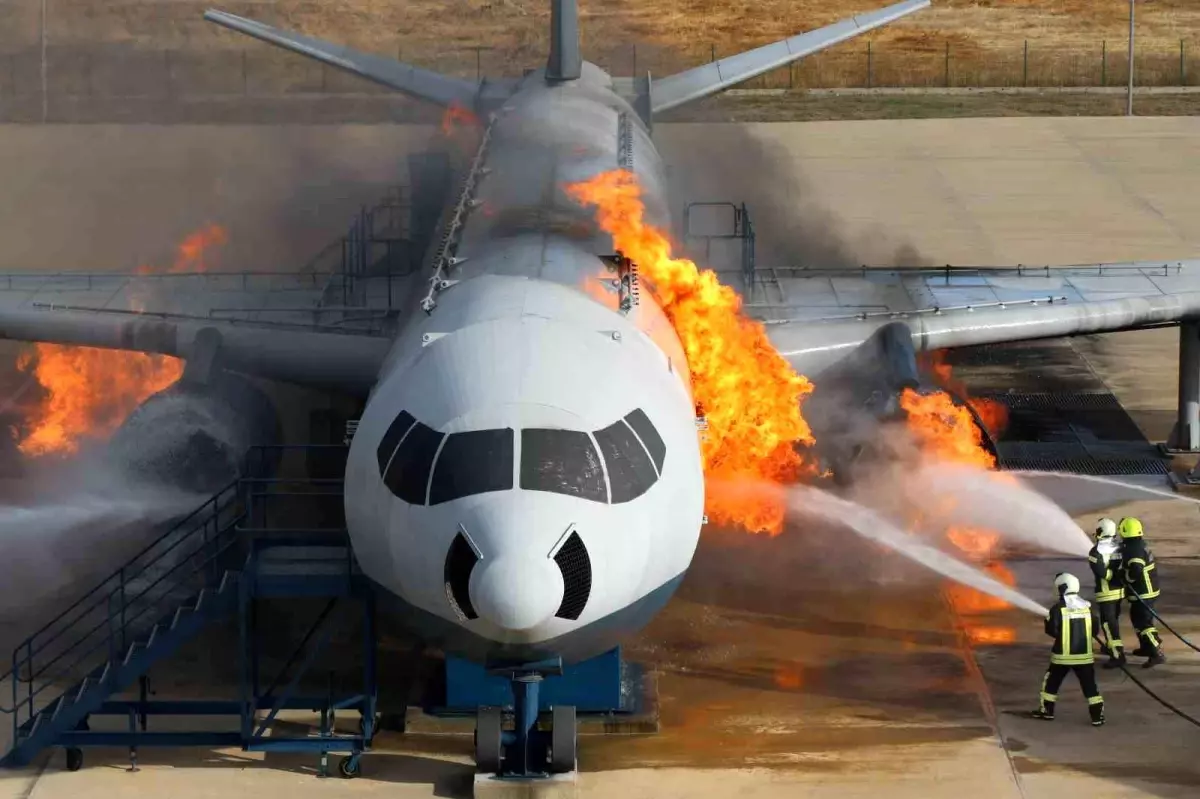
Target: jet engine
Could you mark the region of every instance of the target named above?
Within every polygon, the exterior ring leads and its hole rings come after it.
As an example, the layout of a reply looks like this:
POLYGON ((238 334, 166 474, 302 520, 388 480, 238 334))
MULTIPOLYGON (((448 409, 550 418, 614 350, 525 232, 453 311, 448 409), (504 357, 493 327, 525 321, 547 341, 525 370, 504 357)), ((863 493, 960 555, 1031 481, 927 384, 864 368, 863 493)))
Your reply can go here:
POLYGON ((280 423, 274 407, 266 395, 246 378, 232 373, 219 372, 204 382, 190 382, 186 378, 151 396, 131 414, 110 439, 107 452, 111 464, 135 480, 206 494, 217 492, 237 476, 248 447, 261 444, 277 444, 281 437, 280 423))
MULTIPOLYGON (((922 392, 942 391, 918 366, 910 329, 903 322, 894 322, 882 327, 844 359, 823 371, 816 377, 814 392, 804 403, 804 414, 816 439, 816 454, 833 473, 836 482, 844 483, 852 479, 858 465, 866 460, 873 462, 884 455, 880 434, 883 424, 904 419, 899 397, 906 388, 922 392)), ((995 453, 985 426, 970 405, 952 392, 948 392, 956 405, 967 407, 981 431, 986 445, 995 453)))

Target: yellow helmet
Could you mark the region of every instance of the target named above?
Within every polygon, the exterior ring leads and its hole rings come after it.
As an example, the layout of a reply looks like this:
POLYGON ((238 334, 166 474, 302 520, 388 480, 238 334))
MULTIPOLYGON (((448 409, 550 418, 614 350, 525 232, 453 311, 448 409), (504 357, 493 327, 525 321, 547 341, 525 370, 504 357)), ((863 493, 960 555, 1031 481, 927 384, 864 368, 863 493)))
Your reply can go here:
POLYGON ((1130 517, 1126 517, 1120 520, 1118 527, 1118 533, 1122 539, 1134 538, 1143 536, 1143 524, 1136 518, 1130 517))

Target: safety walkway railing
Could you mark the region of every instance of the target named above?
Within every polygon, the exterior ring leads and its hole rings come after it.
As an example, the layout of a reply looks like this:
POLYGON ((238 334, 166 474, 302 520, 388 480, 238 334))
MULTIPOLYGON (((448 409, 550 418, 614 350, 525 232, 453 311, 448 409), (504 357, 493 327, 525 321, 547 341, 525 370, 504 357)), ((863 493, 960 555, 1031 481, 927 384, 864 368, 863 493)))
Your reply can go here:
MULTIPOLYGON (((11 715, 14 745, 20 739, 23 728, 67 689, 102 670, 105 664, 120 662, 129 647, 201 590, 218 584, 226 568, 240 568, 244 559, 259 549, 257 538, 271 539, 270 530, 281 528, 279 513, 295 506, 295 499, 301 495, 328 499, 327 514, 340 514, 342 480, 297 479, 267 475, 276 472, 288 451, 346 451, 341 446, 282 445, 249 449, 239 476, 178 521, 163 523, 166 529, 121 566, 18 644, 12 652, 10 670, 2 677, 12 682, 7 703, 0 698, 0 712, 11 715)), ((312 528, 312 534, 343 530, 334 541, 345 546, 344 526, 339 517, 334 524, 312 528)), ((286 525, 293 531, 305 525, 286 525)))
POLYGON ((236 524, 242 513, 238 499, 239 485, 236 479, 166 530, 105 579, 24 640, 13 650, 10 671, 3 677, 11 681, 10 704, 0 706, 0 712, 12 715, 13 741, 17 740, 20 728, 63 689, 78 682, 105 663, 118 660, 132 642, 186 598, 220 577, 220 562, 236 541, 236 524))

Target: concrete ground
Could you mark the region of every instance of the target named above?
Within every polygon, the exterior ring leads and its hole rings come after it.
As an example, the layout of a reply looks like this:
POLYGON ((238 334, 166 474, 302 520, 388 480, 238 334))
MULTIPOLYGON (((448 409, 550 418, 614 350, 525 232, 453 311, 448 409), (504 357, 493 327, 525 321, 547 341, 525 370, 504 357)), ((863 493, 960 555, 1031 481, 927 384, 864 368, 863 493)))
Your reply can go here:
MULTIPOLYGON (((581 742, 581 797, 960 797, 1034 799, 1194 796, 1200 780, 1199 731, 1148 700, 1128 680, 1101 673, 1110 724, 1092 730, 1074 683, 1063 686, 1061 717, 1051 725, 1019 717, 1035 704, 1047 650, 1039 619, 1013 610, 974 615, 930 577, 858 543, 796 532, 771 539, 716 532, 707 535, 678 597, 630 646, 626 654, 658 670, 662 730, 657 736, 586 738, 581 742), (1016 640, 1003 646, 980 643, 1008 633, 1016 640)), ((890 258, 929 263, 1033 263, 1188 257, 1198 253, 1200 121, 1196 119, 1011 119, 755 126, 661 126, 658 133, 679 190, 696 199, 745 200, 756 217, 765 263, 886 263, 890 258)), ((231 223, 231 267, 249 267, 254 252, 288 256, 291 232, 323 216, 371 199, 410 133, 391 129, 273 129, 261 128, 0 129, 0 170, 13 177, 0 197, 0 268, 106 265, 167 253, 179 230, 211 221, 231 223), (234 249, 242 228, 259 245, 234 249), (303 214, 283 210, 307 202, 303 214)), ((317 780, 312 758, 208 751, 141 751, 141 772, 129 775, 123 751, 89 750, 83 771, 65 773, 60 752, 29 771, 0 774, 0 797, 267 796, 463 796, 471 790, 470 739, 384 735, 356 781, 317 780)), ((1144 420, 1170 415, 1175 393, 1175 336, 1169 329, 1073 342, 1095 372, 1144 420)), ((1198 511, 1181 502, 1115 508, 1146 520, 1168 589, 1160 609, 1180 630, 1200 638, 1200 547, 1191 534, 1198 511)), ((1194 715, 1200 714, 1200 657, 1169 640, 1167 667, 1137 676, 1194 715)), ((1043 602, 1060 561, 1037 560, 1011 564, 1021 586, 1043 602)))

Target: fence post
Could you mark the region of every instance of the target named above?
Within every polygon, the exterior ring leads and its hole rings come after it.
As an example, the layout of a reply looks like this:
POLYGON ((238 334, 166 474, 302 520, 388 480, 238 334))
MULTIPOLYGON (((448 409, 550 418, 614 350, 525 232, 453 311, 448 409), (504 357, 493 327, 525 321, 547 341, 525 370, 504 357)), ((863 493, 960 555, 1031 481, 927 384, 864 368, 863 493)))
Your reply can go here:
POLYGON ((241 61, 243 85, 243 96, 248 95, 248 75, 247 52, 244 48, 241 52, 241 61))
POLYGON ((716 52, 715 43, 710 43, 710 62, 715 62, 716 58, 716 52))
POLYGON ((945 85, 948 89, 951 85, 950 74, 950 42, 946 41, 945 60, 945 85))
POLYGON ((795 61, 793 61, 788 63, 788 90, 791 91, 794 89, 794 75, 795 61))
POLYGON ((1186 71, 1185 48, 1185 43, 1182 38, 1180 41, 1180 80, 1179 84, 1181 87, 1186 86, 1186 71))
POLYGON ((1107 55, 1106 40, 1102 40, 1102 80, 1101 84, 1103 88, 1107 86, 1107 55))
POLYGON ((1023 87, 1028 87, 1028 83, 1029 49, 1028 40, 1024 40, 1023 51, 1023 87))
POLYGON ((164 48, 163 52, 164 58, 165 95, 168 100, 172 95, 172 80, 171 69, 170 50, 164 48))
POLYGON ((872 40, 867 40, 867 63, 866 86, 869 89, 873 87, 873 51, 872 40))

